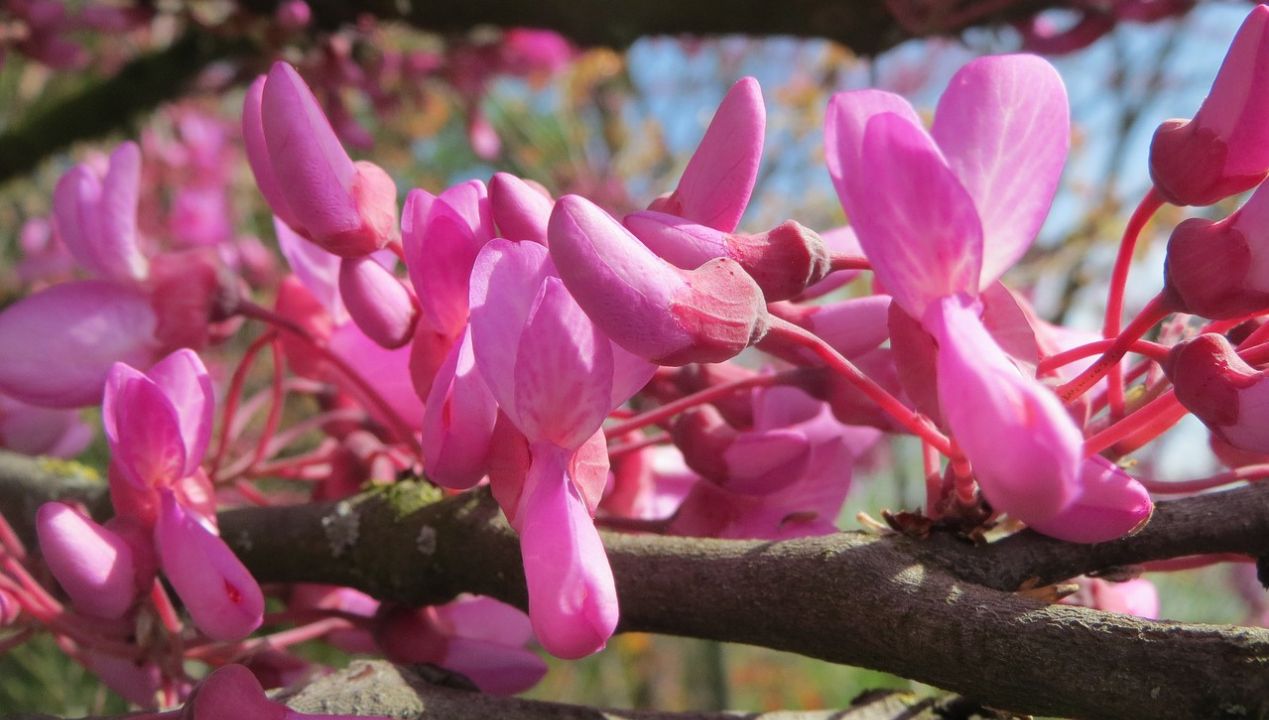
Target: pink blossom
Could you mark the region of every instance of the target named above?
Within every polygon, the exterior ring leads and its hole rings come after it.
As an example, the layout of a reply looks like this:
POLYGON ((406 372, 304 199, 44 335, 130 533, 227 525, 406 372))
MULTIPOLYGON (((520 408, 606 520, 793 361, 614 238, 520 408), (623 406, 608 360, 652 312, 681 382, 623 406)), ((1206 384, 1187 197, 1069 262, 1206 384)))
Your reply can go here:
POLYGON ((1208 205, 1258 185, 1269 171, 1269 50, 1269 6, 1258 4, 1252 10, 1236 35, 1208 94, 1193 120, 1169 120, 1159 126, 1151 143, 1150 170, 1157 190, 1169 201, 1179 205, 1208 205))
POLYGON ((0 394, 0 446, 26 455, 47 455, 56 457, 69 458, 76 456, 89 445, 93 437, 93 430, 81 419, 76 411, 33 406, 0 394))
POLYGON ((137 597, 137 574, 131 549, 123 538, 89 518, 78 510, 59 502, 49 502, 41 506, 35 518, 41 552, 50 569, 71 600, 77 610, 91 616, 112 619, 123 617, 137 597))
POLYGON ((137 224, 141 162, 140 148, 134 143, 128 142, 120 145, 110 156, 109 169, 103 174, 88 164, 77 165, 60 178, 54 194, 54 220, 59 236, 82 267, 102 279, 130 283, 144 280, 148 271, 147 261, 140 251, 137 224))

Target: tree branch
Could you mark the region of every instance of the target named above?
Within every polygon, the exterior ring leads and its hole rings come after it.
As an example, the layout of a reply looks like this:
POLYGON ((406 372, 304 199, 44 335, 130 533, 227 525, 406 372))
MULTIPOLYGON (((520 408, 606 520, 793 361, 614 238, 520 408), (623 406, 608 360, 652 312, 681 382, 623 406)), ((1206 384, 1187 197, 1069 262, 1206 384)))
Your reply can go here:
MULTIPOLYGON (((620 598, 623 631, 645 631, 760 645, 831 661, 878 669, 945 688, 990 705, 1019 712, 1088 718, 1145 718, 1264 717, 1269 715, 1269 630, 1153 621, 1040 602, 1012 591, 1031 577, 1048 583, 1086 572, 1150 560, 1209 552, 1262 553, 1269 534, 1269 486, 1258 486, 1160 503, 1148 526, 1132 538, 1091 546, 1066 544, 1025 533, 980 548, 937 534, 928 540, 849 533, 785 542, 730 541, 603 533, 620 598)), ((462 591, 486 594, 525 608, 526 595, 517 539, 486 490, 440 499, 435 489, 404 483, 331 504, 230 510, 221 514, 221 533, 261 582, 320 582, 356 587, 385 600, 411 604, 444 602, 462 591)), ((17 463, 5 462, 0 472, 12 471, 17 463)))

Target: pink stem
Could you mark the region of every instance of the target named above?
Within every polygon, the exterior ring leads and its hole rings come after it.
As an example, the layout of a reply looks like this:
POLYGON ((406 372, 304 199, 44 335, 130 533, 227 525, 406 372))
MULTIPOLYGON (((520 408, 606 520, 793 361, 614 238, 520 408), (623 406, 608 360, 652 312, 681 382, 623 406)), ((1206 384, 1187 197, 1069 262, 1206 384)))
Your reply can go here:
POLYGON ((833 252, 830 255, 830 272, 846 270, 872 270, 871 265, 868 259, 865 257, 833 252))
MULTIPOLYGON (((1158 190, 1153 186, 1138 205, 1126 226, 1113 269, 1109 286, 1106 313, 1102 337, 1111 338, 1119 337, 1123 310, 1124 295, 1133 254, 1141 232, 1150 219, 1165 202, 1158 190)), ((1109 397, 1112 416, 1116 418, 1123 414, 1125 402, 1124 381, 1119 372, 1118 356, 1112 360, 1108 380, 1109 397)), ((1133 338, 1145 333, 1145 328, 1133 338)))
MULTIPOLYGON (((1115 345, 1118 339, 1104 339, 1066 350, 1046 357, 1038 365, 1035 373, 1039 376, 1045 376, 1066 365, 1082 359, 1103 353, 1115 345)), ((1143 355, 1155 362, 1162 364, 1167 358, 1170 351, 1168 347, 1158 343, 1139 339, 1132 341, 1127 351, 1143 355)))
POLYGON ((250 344, 244 353, 233 375, 222 414, 222 419, 217 448, 210 466, 209 476, 215 478, 224 458, 228 445, 233 416, 240 401, 247 374, 256 356, 271 339, 272 333, 266 333, 250 344))
POLYGON ((179 635, 183 630, 183 624, 171 600, 159 579, 155 578, 150 593, 150 597, 159 618, 166 630, 173 635, 179 635))
MULTIPOLYGON (((1156 324, 1170 314, 1164 295, 1161 293, 1153 298, 1133 321, 1114 340, 1112 344, 1097 361, 1075 378, 1057 388, 1056 392, 1063 401, 1068 403, 1088 391, 1103 377, 1117 368, 1119 359, 1131 349, 1136 341, 1156 324)), ((1112 394, 1111 403, 1113 409, 1115 400, 1112 394)))
POLYGON ((664 421, 690 408, 717 400, 739 391, 752 388, 782 384, 788 381, 788 376, 784 374, 761 374, 721 383, 662 405, 603 429, 607 438, 616 438, 643 427, 664 421))
POLYGON ((1204 478, 1184 481, 1158 481, 1143 479, 1137 479, 1150 492, 1160 494, 1184 494, 1198 492, 1238 482, 1262 480, 1269 477, 1269 464, 1255 464, 1241 467, 1204 478))
POLYGON ((670 437, 668 433, 661 432, 653 434, 634 441, 612 446, 608 450, 608 455, 610 460, 655 445, 669 441, 670 437))
POLYGON ((773 316, 766 341, 785 342, 806 348, 816 354, 828 368, 844 378, 867 396, 901 425, 936 448, 940 452, 950 457, 957 455, 948 438, 936 429, 929 420, 910 409, 856 367, 818 336, 792 323, 773 316))
POLYGON ((23 544, 12 527, 7 521, 2 513, 0 513, 0 547, 4 548, 9 554, 19 561, 24 561, 27 556, 26 550, 23 544))
POLYGON ((926 494, 926 504, 925 515, 934 521, 942 516, 941 507, 943 495, 942 480, 938 451, 929 444, 922 441, 922 456, 926 494))
POLYGON ((1085 440, 1084 456, 1091 456, 1099 453, 1147 426, 1165 412, 1180 405, 1172 389, 1131 414, 1085 440))

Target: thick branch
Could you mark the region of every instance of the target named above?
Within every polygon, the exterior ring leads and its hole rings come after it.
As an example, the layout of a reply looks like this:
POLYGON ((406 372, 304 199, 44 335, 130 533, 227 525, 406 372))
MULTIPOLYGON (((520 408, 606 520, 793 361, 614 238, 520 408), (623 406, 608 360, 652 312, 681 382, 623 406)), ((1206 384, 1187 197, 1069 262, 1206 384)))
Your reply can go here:
MULTIPOLYGON (((604 534, 618 588, 623 628, 761 645, 832 661, 884 670, 958 692, 995 707, 1038 714, 1092 718, 1264 717, 1269 714, 1269 630, 1157 622, 1065 606, 1048 605, 1011 592, 1030 577, 1050 581, 1097 569, 1202 552, 1262 553, 1269 534, 1269 485, 1161 503, 1147 527, 1133 538, 1092 546, 1069 545, 1025 534, 980 548, 939 536, 927 540, 853 533, 776 543, 604 534)), ((319 582, 353 586, 387 600, 406 603, 442 602, 462 591, 489 595, 525 607, 526 599, 517 538, 483 489, 438 501, 436 491, 406 483, 334 504, 233 510, 221 514, 221 532, 260 580, 268 582, 319 582)))

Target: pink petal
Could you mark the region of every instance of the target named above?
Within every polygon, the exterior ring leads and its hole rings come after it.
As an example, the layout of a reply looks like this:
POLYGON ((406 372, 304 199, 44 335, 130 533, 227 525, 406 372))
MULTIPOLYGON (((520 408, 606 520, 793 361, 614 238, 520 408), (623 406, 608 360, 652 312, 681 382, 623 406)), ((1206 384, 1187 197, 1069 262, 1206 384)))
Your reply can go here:
POLYGON ((871 118, 882 113, 892 113, 908 121, 915 127, 920 127, 921 122, 915 111, 906 100, 895 94, 871 89, 837 93, 830 101, 825 120, 825 161, 847 217, 853 224, 857 216, 870 210, 857 195, 882 170, 862 163, 865 130, 871 118))
POLYGON ((729 470, 729 476, 723 484, 728 489, 738 493, 754 495, 765 495, 777 492, 800 479, 810 455, 810 446, 804 434, 792 429, 782 428, 759 432, 746 432, 738 434, 733 442, 724 450, 723 455, 729 470))
POLYGON ((1063 81, 1051 64, 1034 55, 1004 55, 980 58, 969 63, 956 73, 939 103, 931 134, 942 150, 950 168, 973 199, 983 231, 982 269, 978 289, 986 288, 1023 256, 1041 227, 1055 195, 1069 147, 1070 126, 1068 103, 1063 81))
POLYGON ((609 341, 612 358, 612 392, 609 403, 609 408, 615 408, 622 405, 647 384, 655 373, 657 366, 630 352, 613 342, 609 341))
POLYGON ((551 255, 566 286, 591 319, 615 342, 636 355, 653 360, 674 354, 691 345, 693 341, 670 311, 676 296, 687 289, 687 282, 668 264, 659 258, 605 212, 581 196, 568 195, 557 202, 548 227, 551 255))
POLYGON ((685 169, 678 185, 668 202, 653 207, 726 232, 735 230, 751 196, 760 164, 765 130, 765 111, 760 86, 755 78, 745 77, 735 83, 725 96, 700 143, 685 169))
POLYGON ((1136 480, 1108 460, 1100 456, 1092 456, 1085 459, 1081 467, 1079 497, 1067 508, 1055 516, 1030 525, 1036 532, 1070 542, 1085 543, 1105 542, 1129 534, 1147 521, 1154 509, 1148 491, 1136 480))
POLYGON ((261 625, 263 614, 264 600, 259 586, 249 572, 221 539, 209 531, 181 506, 171 492, 165 490, 161 493, 161 506, 155 530, 155 540, 162 569, 199 629, 213 640, 234 641, 244 638, 261 625))
POLYGON ((474 262, 485 240, 477 236, 465 217, 442 197, 429 202, 415 190, 408 198, 406 211, 411 223, 403 229, 403 242, 405 246, 407 265, 424 317, 432 328, 447 334, 456 334, 467 319, 469 311, 469 282, 474 262), (428 214, 422 220, 419 215, 425 208, 428 214))
POLYGON ((1210 129, 1232 150, 1227 158, 1225 170, 1228 175, 1263 174, 1269 162, 1269 132, 1263 119, 1269 115, 1269 30, 1269 7, 1258 4, 1251 11, 1240 27, 1218 72, 1208 95, 1195 116, 1195 124, 1210 129))
POLYGON ((163 676, 158 665, 150 661, 140 661, 114 656, 85 647, 84 652, 86 667, 101 679, 104 684, 129 702, 134 703, 144 708, 157 707, 158 694, 163 682, 163 676))
POLYGON ((342 259, 296 234, 280 217, 275 216, 273 221, 279 247, 292 270, 304 286, 322 305, 335 325, 341 325, 350 319, 339 291, 339 273, 342 259))
POLYGON ((528 240, 543 244, 547 243, 547 224, 554 204, 552 199, 516 176, 508 173, 495 173, 489 185, 489 200, 492 216, 501 237, 518 241, 528 240))
POLYGON ((351 318, 367 336, 384 348, 391 349, 401 347, 411 339, 418 314, 414 301, 399 279, 370 256, 358 258, 345 258, 341 264, 339 279, 340 294, 351 318))
POLYGON ((107 380, 102 410, 103 424, 112 454, 112 461, 134 485, 141 487, 166 486, 185 476, 187 461, 186 444, 177 410, 161 388, 150 379, 126 364, 116 363, 107 380))
POLYGON ((933 301, 958 292, 977 293, 982 259, 982 231, 972 199, 948 167, 931 138, 920 127, 895 114, 883 113, 869 120, 860 157, 861 170, 869 180, 858 184, 855 194, 859 208, 850 218, 878 279, 908 313, 920 318, 933 301))
POLYGON ((462 490, 471 487, 486 474, 491 439, 498 412, 497 405, 476 366, 470 331, 465 330, 460 341, 453 346, 437 374, 426 402, 422 438, 426 472, 429 478, 445 487, 462 490))
POLYGON ((37 407, 27 404, 4 395, 0 395, 0 446, 19 453, 30 455, 49 455, 54 457, 71 458, 82 452, 92 441, 94 431, 81 419, 77 411, 37 407))
POLYGON ((450 625, 454 636, 508 646, 524 645, 532 639, 532 629, 528 616, 517 608, 492 598, 481 596, 461 596, 454 601, 435 608, 437 618, 450 625))
POLYGON ((589 513, 593 516, 605 494, 610 476, 610 466, 606 436, 602 428, 596 430, 571 456, 568 467, 568 473, 589 513))
POLYGON ((287 720, 295 715, 283 705, 268 699, 263 688, 252 672, 242 665, 230 664, 216 670, 199 684, 187 704, 186 709, 190 714, 190 720, 234 720, 249 718, 253 720, 287 720))
POLYGON ((520 336, 515 364, 515 412, 509 414, 530 442, 545 440, 569 449, 577 448, 600 427, 611 408, 613 366, 609 341, 589 320, 558 278, 546 276, 520 336))
POLYGON ((479 244, 483 244, 494 237, 494 229, 488 189, 480 180, 470 180, 450 187, 440 194, 439 199, 443 201, 461 217, 479 244))
POLYGON ((456 637, 449 641, 445 655, 438 663, 469 678, 481 691, 498 695, 512 695, 532 688, 545 676, 548 666, 536 653, 522 647, 509 646, 489 641, 456 637))
MULTIPOLYGON (((423 408, 420 400, 414 392, 409 370, 410 348, 406 347, 391 349, 385 348, 365 335, 355 324, 349 323, 335 329, 329 340, 329 347, 331 351, 355 367, 367 382, 410 428, 422 428, 423 408)), ((389 423, 368 400, 362 398, 362 403, 379 422, 385 424, 389 423)), ((340 376, 339 382, 346 383, 344 389, 358 398, 361 391, 340 376)))
POLYGON ((604 549, 589 513, 566 472, 569 451, 539 444, 533 446, 533 461, 526 479, 521 506, 521 547, 529 597, 529 613, 535 633, 548 652, 565 659, 580 658, 602 649, 615 629, 618 618, 617 597, 613 578, 604 549))
POLYGON ((1042 523, 1064 511, 1078 499, 1083 437, 1054 393, 1022 375, 985 330, 973 305, 963 298, 951 297, 933 306, 923 323, 939 341, 937 361, 939 400, 946 423, 969 460, 985 496, 993 507, 1029 524, 1042 523))
POLYGON ((100 225, 100 247, 95 254, 109 270, 105 277, 122 281, 140 281, 146 276, 148 263, 138 247, 137 217, 141 177, 141 151, 135 142, 124 142, 111 154, 109 168, 103 180, 97 221, 100 225))
POLYGON ((805 326, 845 357, 856 357, 874 349, 889 337, 889 309, 892 297, 885 295, 872 295, 825 304, 817 307, 808 315, 805 326))
POLYGON ((517 243, 496 239, 483 246, 471 271, 470 290, 472 344, 479 369, 492 394, 507 415, 513 419, 518 418, 517 405, 516 366, 522 334, 545 278, 553 273, 551 260, 545 248, 535 243, 517 243))
POLYGON ((29 404, 48 407, 70 407, 94 405, 100 402, 103 384, 112 364, 119 361, 144 367, 151 362, 156 344, 154 336, 157 320, 147 298, 135 289, 105 282, 87 281, 56 285, 22 299, 0 312, 0 391, 29 404))
POLYGON ((109 619, 121 618, 133 604, 137 594, 137 578, 131 549, 123 539, 70 506, 59 502, 49 502, 41 506, 35 517, 41 555, 77 610, 91 616, 109 619))
POLYGON ((363 224, 351 191, 356 171, 312 93, 293 67, 283 62, 276 62, 271 69, 263 89, 261 104, 261 121, 271 163, 282 195, 303 230, 315 239, 335 236, 356 231, 363 224))
POLYGON ((708 226, 689 222, 677 216, 655 211, 641 211, 626 216, 623 221, 624 226, 659 257, 682 269, 691 270, 714 258, 728 256, 727 234, 708 226))
POLYGON ((261 115, 264 91, 267 77, 261 74, 249 87, 244 98, 242 129, 245 152, 257 185, 274 215, 296 232, 306 232, 302 224, 291 209, 275 172, 269 152, 261 115))
POLYGON ((210 375, 198 354, 188 349, 181 349, 171 354, 151 367, 147 374, 169 400, 176 413, 185 450, 185 463, 182 475, 191 475, 201 463, 211 436, 215 402, 210 375))

